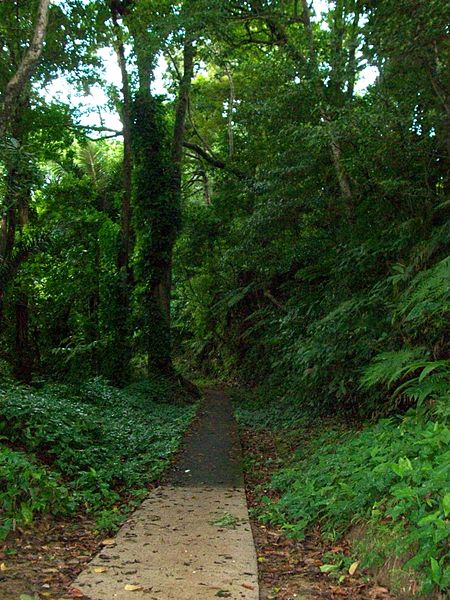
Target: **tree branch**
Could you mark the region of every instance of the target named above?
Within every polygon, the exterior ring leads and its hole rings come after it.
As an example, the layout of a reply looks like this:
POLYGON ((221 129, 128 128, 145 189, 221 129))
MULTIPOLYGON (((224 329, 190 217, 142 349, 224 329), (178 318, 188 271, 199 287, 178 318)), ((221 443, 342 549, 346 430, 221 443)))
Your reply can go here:
POLYGON ((41 56, 47 27, 49 6, 50 0, 40 0, 38 8, 34 32, 32 40, 16 72, 9 81, 6 87, 0 124, 0 137, 4 136, 7 130, 12 117, 13 106, 21 94, 24 87, 29 80, 41 56))
POLYGON ((231 166, 225 162, 221 160, 216 158, 209 153, 207 151, 197 144, 184 141, 183 146, 194 152, 212 166, 226 171, 234 175, 239 179, 248 179, 248 176, 243 172, 231 166))
POLYGON ((285 305, 284 305, 279 301, 275 298, 269 290, 265 290, 263 293, 266 298, 270 300, 271 303, 278 307, 282 311, 287 313, 289 311, 288 310, 285 305))

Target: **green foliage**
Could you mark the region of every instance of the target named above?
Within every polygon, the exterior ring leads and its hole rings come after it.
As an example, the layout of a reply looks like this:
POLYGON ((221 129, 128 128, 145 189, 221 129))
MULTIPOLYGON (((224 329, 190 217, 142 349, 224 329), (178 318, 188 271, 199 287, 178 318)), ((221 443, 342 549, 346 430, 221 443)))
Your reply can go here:
POLYGON ((425 329, 427 337, 434 338, 437 343, 442 333, 446 331, 450 309, 450 287, 448 283, 450 279, 450 256, 448 256, 431 267, 418 273, 400 296, 396 313, 397 318, 401 319, 403 325, 407 331, 415 333, 425 329))
MULTIPOLYGON (((424 416, 423 411, 411 410, 404 418, 394 417, 367 424, 360 430, 336 425, 325 427, 312 435, 312 421, 307 428, 299 421, 288 430, 283 418, 283 409, 276 403, 268 402, 266 411, 267 425, 279 430, 279 436, 301 439, 296 450, 283 458, 282 464, 272 479, 271 486, 279 496, 278 501, 264 497, 259 516, 263 522, 271 522, 282 526, 288 535, 301 538, 312 525, 319 523, 324 536, 334 539, 341 536, 355 525, 363 524, 363 530, 368 532, 364 542, 359 544, 357 548, 364 565, 379 565, 392 556, 399 557, 404 573, 413 572, 420 581, 424 592, 430 593, 436 586, 444 590, 449 584, 449 574, 446 570, 447 542, 450 531, 448 522, 450 494, 448 467, 450 456, 450 429, 444 422, 424 416), (278 419, 272 415, 280 407, 278 419)), ((246 426, 250 425, 252 412, 258 427, 263 421, 261 417, 262 402, 249 403, 245 397, 240 397, 238 415, 244 415, 246 426)))
MULTIPOLYGON (((194 408, 173 403, 175 391, 167 382, 157 380, 137 383, 121 391, 98 378, 77 386, 57 384, 47 385, 39 390, 11 385, 2 387, 0 397, 1 433, 8 444, 23 449, 20 453, 5 448, 2 455, 1 509, 8 520, 5 534, 14 519, 28 522, 36 511, 47 512, 55 507, 59 510, 111 510, 119 500, 121 492, 135 488, 139 489, 147 482, 158 478, 166 466, 193 414, 194 408), (31 463, 29 455, 37 457, 31 463)), ((101 526, 116 523, 120 517, 114 512, 103 512, 99 518, 101 526)))
MULTIPOLYGON (((424 361, 448 360, 449 273, 448 240, 449 226, 445 168, 439 156, 445 155, 445 111, 438 98, 446 60, 440 32, 446 27, 439 3, 420 3, 405 21, 400 6, 390 1, 389 5, 330 3, 322 17, 316 17, 328 27, 313 26, 312 30, 282 21, 287 44, 264 50, 237 46, 231 50, 227 41, 246 36, 238 27, 224 33, 220 43, 230 52, 235 95, 231 126, 235 148, 230 155, 230 125, 224 111, 230 92, 222 59, 213 57, 208 75, 195 79, 192 97, 192 142, 200 141, 227 164, 220 172, 201 160, 186 161, 185 228, 177 244, 174 271, 176 279, 174 310, 181 361, 206 373, 257 384, 269 382, 282 402, 288 397, 314 414, 338 412, 353 416, 381 415, 409 408, 420 396, 404 393, 395 398, 380 384, 363 388, 360 384, 361 373, 381 354, 408 351, 424 361), (364 57, 380 71, 380 77, 364 90, 355 92, 351 72, 364 57), (416 75, 403 74, 405 56, 414 56, 416 75), (414 22, 425 44, 417 46, 409 40, 414 22), (433 63, 427 45, 432 37, 437 53, 433 63), (351 199, 342 187, 342 177, 347 175, 351 199), (317 56, 312 56, 308 36, 312 34, 317 56), (434 91, 426 81, 434 72, 434 91), (244 176, 240 179, 232 170, 237 166, 244 176), (352 44, 359 48, 352 60, 352 44), (342 163, 337 165, 336 149, 342 163)), ((254 38, 265 35, 251 9, 246 16, 255 27, 254 38)), ((285 14, 288 8, 275 2, 272 8, 285 14)))
POLYGON ((220 528, 228 528, 235 529, 240 522, 238 518, 227 512, 226 511, 223 515, 216 518, 210 521, 210 524, 216 526, 220 528))
MULTIPOLYGON (((52 4, 42 58, 18 98, 5 140, 1 140, 0 343, 1 373, 23 373, 24 380, 52 377, 74 385, 46 385, 39 390, 4 385, 0 405, 6 439, 2 469, 26 513, 5 498, 7 518, 27 519, 35 511, 66 507, 66 489, 74 506, 99 510, 99 525, 114 526, 121 519, 117 506, 119 491, 159 475, 191 412, 172 403, 175 390, 159 379, 121 390, 109 387, 98 375, 124 386, 130 379, 129 367, 170 372, 173 340, 178 364, 189 372, 265 386, 237 406, 238 420, 247 426, 297 428, 331 414, 350 419, 383 418, 359 430, 329 430, 309 447, 309 456, 299 453, 275 480, 283 495, 279 504, 267 506, 266 514, 300 535, 309 524, 320 521, 326 533, 342 532, 353 518, 366 520, 382 540, 390 526, 393 540, 379 551, 414 555, 408 567, 424 572, 424 586, 446 586, 442 539, 448 504, 441 480, 450 384, 450 281, 446 90, 448 10, 442 1, 328 2, 322 15, 300 14, 297 2, 136 2, 121 19, 128 63, 137 66, 130 75, 133 168, 130 273, 118 269, 123 197, 122 142, 86 141, 76 125, 76 110, 58 101, 49 102, 42 90, 63 72, 86 91, 98 79, 99 49, 113 40, 108 3, 76 2, 52 4), (154 97, 149 88, 158 53, 167 50, 169 87, 175 98, 182 70, 179 59, 185 32, 194 35, 197 71, 187 106, 182 199, 171 155, 170 132, 176 101, 154 97), (173 271, 173 336, 160 300, 169 298, 173 271), (377 74, 371 85, 363 85, 368 65, 377 74)), ((4 51, 0 61, 0 96, 31 39, 36 1, 15 3, 14 12, 0 2, 0 27, 4 51)), ((126 113, 119 89, 109 86, 110 103, 126 113)))
POLYGON ((16 522, 29 524, 36 513, 51 513, 56 515, 72 508, 72 502, 70 498, 68 488, 59 481, 56 474, 26 453, 20 451, 16 451, 0 444, 0 511, 2 515, 0 530, 0 539, 4 538, 14 526, 16 522))
POLYGON ((434 412, 443 417, 449 415, 450 385, 450 360, 430 361, 413 359, 423 355, 424 349, 416 348, 393 352, 388 352, 377 355, 365 370, 361 379, 361 385, 363 389, 369 389, 381 385, 388 391, 393 389, 392 400, 396 401, 402 398, 407 398, 412 404, 422 407, 425 402, 430 406, 434 407, 434 412))

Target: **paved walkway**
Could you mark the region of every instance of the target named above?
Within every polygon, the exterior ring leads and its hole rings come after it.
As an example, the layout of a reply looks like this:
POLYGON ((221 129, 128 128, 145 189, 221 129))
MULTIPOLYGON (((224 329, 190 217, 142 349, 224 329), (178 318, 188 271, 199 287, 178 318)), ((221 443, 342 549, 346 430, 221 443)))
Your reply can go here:
POLYGON ((113 544, 105 546, 72 585, 92 600, 213 600, 219 598, 229 598, 233 600, 258 600, 257 561, 248 516, 243 481, 240 446, 230 404, 225 395, 219 391, 209 391, 192 431, 187 438, 181 455, 166 484, 152 492, 119 531, 113 544))

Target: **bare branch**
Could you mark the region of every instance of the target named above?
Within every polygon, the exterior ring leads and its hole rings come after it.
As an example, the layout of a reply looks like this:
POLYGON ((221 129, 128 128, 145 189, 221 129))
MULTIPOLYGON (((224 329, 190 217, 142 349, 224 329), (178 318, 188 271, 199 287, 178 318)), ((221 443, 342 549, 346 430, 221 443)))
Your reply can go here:
POLYGON ((265 290, 263 294, 266 298, 270 300, 271 303, 278 307, 278 308, 284 312, 288 312, 288 310, 285 305, 284 305, 274 297, 272 293, 269 290, 265 290))

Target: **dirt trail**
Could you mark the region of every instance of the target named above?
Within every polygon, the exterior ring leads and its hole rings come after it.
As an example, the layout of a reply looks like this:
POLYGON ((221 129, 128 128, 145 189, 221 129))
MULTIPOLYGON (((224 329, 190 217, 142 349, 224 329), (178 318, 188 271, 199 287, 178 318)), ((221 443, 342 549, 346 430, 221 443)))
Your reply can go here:
POLYGON ((91 600, 213 600, 217 598, 230 598, 234 600, 257 600, 259 596, 256 555, 248 517, 242 471, 240 445, 230 403, 222 391, 210 390, 199 414, 196 424, 187 439, 176 466, 164 485, 152 492, 119 531, 114 541, 97 554, 73 584, 73 589, 78 590, 91 600))

